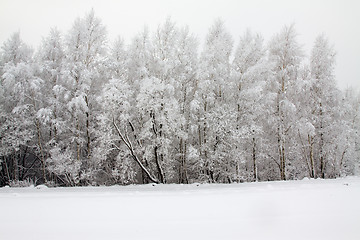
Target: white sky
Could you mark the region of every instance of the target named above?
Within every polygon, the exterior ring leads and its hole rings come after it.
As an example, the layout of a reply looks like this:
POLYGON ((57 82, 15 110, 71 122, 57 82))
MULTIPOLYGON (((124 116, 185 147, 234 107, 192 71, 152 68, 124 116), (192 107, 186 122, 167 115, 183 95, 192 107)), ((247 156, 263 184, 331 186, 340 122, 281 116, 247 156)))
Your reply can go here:
POLYGON ((343 89, 351 86, 360 89, 360 0, 354 0, 232 0, 138 0, 44 0, 0 0, 0 46, 14 32, 19 30, 23 40, 34 47, 38 46, 42 38, 48 34, 51 27, 56 27, 64 33, 70 29, 76 17, 81 17, 93 8, 97 16, 101 18, 108 31, 109 39, 113 40, 118 35, 122 36, 128 43, 134 35, 142 30, 146 24, 152 31, 169 16, 179 25, 189 25, 191 31, 203 41, 208 29, 216 18, 221 18, 236 41, 247 28, 260 33, 268 40, 285 25, 295 23, 296 28, 299 35, 298 41, 304 45, 304 49, 308 55, 315 39, 318 34, 325 33, 337 52, 337 58, 336 75, 339 87, 343 89))

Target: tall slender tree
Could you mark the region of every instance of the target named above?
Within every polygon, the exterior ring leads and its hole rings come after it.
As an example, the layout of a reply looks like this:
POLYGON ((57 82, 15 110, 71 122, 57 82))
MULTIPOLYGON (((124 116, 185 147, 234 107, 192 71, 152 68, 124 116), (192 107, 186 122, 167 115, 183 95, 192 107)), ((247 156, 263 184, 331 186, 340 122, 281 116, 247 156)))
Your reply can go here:
POLYGON ((72 130, 73 134, 73 142, 75 146, 75 159, 80 162, 84 172, 87 170, 91 171, 91 167, 95 167, 91 162, 92 140, 95 123, 95 114, 99 107, 96 101, 96 96, 101 91, 101 87, 104 83, 105 79, 102 78, 102 67, 106 61, 107 39, 106 30, 100 19, 96 17, 93 10, 83 18, 77 18, 67 36, 66 43, 66 61, 68 89, 71 97, 68 103, 68 108, 71 113, 71 125, 75 126, 72 130))
POLYGON ((270 42, 269 47, 269 60, 273 65, 272 69, 273 73, 273 81, 269 82, 269 86, 274 94, 273 109, 273 114, 270 114, 272 127, 269 136, 273 137, 270 141, 276 143, 272 152, 269 157, 278 165, 280 173, 280 180, 287 180, 287 167, 291 164, 290 159, 296 159, 292 156, 294 149, 294 145, 291 132, 295 130, 294 126, 295 120, 294 118, 296 110, 293 97, 298 81, 299 66, 303 58, 303 54, 300 46, 297 41, 296 36, 297 36, 294 25, 290 25, 283 28, 281 32, 275 35, 270 42))
POLYGON ((269 66, 267 61, 263 44, 263 39, 261 35, 252 33, 249 29, 240 39, 232 64, 233 70, 232 77, 235 85, 234 100, 236 111, 236 124, 237 134, 235 140, 237 144, 236 148, 238 155, 245 159, 238 159, 237 170, 238 179, 243 178, 256 181, 259 179, 258 172, 259 159, 262 159, 264 154, 260 149, 263 149, 261 138, 263 137, 263 126, 266 97, 264 91, 266 81, 269 76, 269 66), (245 167, 240 167, 240 162, 244 162, 245 167), (242 175, 240 168, 247 170, 242 175))
POLYGON ((231 137, 233 133, 232 125, 233 117, 230 100, 231 99, 230 62, 230 57, 233 45, 233 41, 231 36, 226 29, 224 24, 221 20, 217 20, 208 31, 203 51, 201 54, 199 66, 199 80, 196 95, 194 101, 198 107, 197 112, 198 149, 201 156, 199 160, 201 175, 204 181, 215 182, 227 182, 232 181, 230 167, 232 164, 232 158, 227 154, 231 148, 231 137))

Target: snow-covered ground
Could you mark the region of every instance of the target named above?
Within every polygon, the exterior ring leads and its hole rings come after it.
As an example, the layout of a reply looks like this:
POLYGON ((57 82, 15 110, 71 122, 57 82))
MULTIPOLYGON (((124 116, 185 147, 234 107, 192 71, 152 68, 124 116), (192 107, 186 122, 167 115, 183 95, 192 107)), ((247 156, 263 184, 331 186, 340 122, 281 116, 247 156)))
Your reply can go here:
POLYGON ((157 185, 69 188, 56 188, 52 189, 43 187, 21 188, 0 188, 0 240, 23 239, 50 240, 59 239, 63 240, 78 239, 94 240, 123 239, 154 239, 158 240, 189 239, 246 239, 307 240, 315 239, 360 240, 360 177, 354 177, 345 179, 329 180, 309 180, 282 182, 250 183, 226 185, 157 185))

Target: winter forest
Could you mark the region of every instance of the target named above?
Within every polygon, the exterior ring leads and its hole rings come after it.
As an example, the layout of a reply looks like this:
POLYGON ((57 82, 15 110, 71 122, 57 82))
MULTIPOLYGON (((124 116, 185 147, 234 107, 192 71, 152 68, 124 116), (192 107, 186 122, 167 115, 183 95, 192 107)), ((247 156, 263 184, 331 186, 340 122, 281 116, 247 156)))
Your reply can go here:
POLYGON ((105 27, 93 11, 75 20, 71 29, 65 33, 52 29, 36 50, 22 41, 19 32, 13 33, 0 49, 0 186, 8 185, 45 184, 49 186, 76 186, 153 183, 223 183, 284 180, 308 178, 333 178, 358 174, 360 164, 360 95, 352 90, 341 91, 337 87, 334 72, 336 53, 326 36, 322 35, 315 39, 310 53, 306 54, 298 41, 295 25, 284 26, 266 42, 261 35, 247 30, 236 42, 221 20, 215 20, 209 28, 205 39, 200 40, 185 26, 179 26, 169 18, 152 31, 145 27, 126 45, 121 37, 113 42, 109 41, 105 27))

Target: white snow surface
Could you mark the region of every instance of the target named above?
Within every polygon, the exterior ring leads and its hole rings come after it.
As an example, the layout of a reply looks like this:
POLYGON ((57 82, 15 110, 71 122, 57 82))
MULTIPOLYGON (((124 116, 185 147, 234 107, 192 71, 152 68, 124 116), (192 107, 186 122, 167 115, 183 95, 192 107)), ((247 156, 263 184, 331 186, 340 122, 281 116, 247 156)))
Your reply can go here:
POLYGON ((316 180, 310 179, 298 181, 252 183, 221 185, 196 184, 186 185, 151 185, 100 187, 52 188, 41 187, 17 188, 0 188, 0 240, 22 239, 51 240, 59 239, 63 240, 78 239, 94 240, 123 239, 169 240, 176 239, 242 239, 246 240, 265 239, 318 240, 325 239, 360 240, 360 176, 333 180, 316 180))

